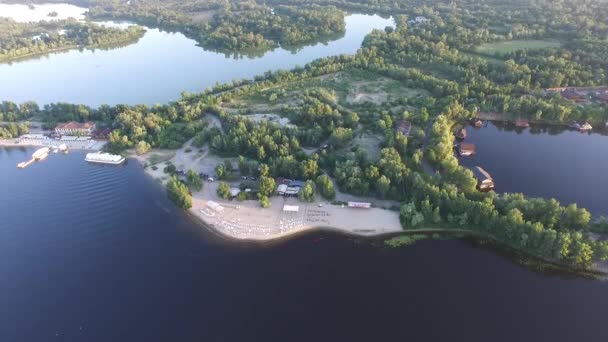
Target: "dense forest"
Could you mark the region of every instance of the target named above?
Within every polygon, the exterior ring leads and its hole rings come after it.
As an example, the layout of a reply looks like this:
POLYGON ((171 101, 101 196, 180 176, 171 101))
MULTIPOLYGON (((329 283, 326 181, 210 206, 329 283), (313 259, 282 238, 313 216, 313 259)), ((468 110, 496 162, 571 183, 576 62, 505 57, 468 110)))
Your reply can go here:
POLYGON ((141 26, 131 26, 125 30, 106 27, 91 23, 82 23, 73 19, 56 21, 27 23, 19 23, 7 18, 0 17, 0 62, 61 50, 84 47, 89 48, 106 47, 131 43, 142 37, 145 31, 141 26))
POLYGON ((243 51, 267 50, 282 45, 287 48, 325 39, 343 33, 345 29, 344 13, 334 7, 306 6, 277 6, 272 8, 254 1, 236 1, 174 2, 134 1, 129 4, 102 0, 92 1, 88 16, 92 19, 110 18, 115 19, 127 19, 144 24, 172 30, 178 30, 207 48, 232 53, 243 51))
POLYGON ((331 198, 335 192, 328 179, 333 180, 342 192, 394 200, 401 204, 398 209, 404 229, 434 227, 466 229, 482 237, 495 240, 543 259, 588 268, 594 260, 608 259, 608 242, 591 240, 589 230, 605 230, 605 220, 595 220, 588 211, 575 205, 563 206, 554 199, 528 198, 520 194, 479 193, 471 171, 461 166, 453 152, 453 128, 482 111, 502 113, 506 118, 528 118, 554 124, 582 121, 603 125, 608 119, 607 105, 598 103, 580 105, 560 96, 543 94, 542 88, 608 85, 608 8, 601 2, 519 0, 512 2, 466 0, 459 2, 422 1, 314 0, 299 8, 297 0, 271 0, 262 5, 252 1, 172 1, 132 0, 130 4, 105 0, 90 0, 91 16, 122 18, 171 27, 194 37, 205 32, 223 32, 214 43, 229 48, 262 47, 294 41, 323 33, 326 28, 313 31, 307 28, 319 20, 332 30, 340 27, 340 11, 353 10, 394 15, 396 27, 371 32, 356 55, 324 58, 290 71, 269 72, 250 80, 234 81, 197 94, 183 94, 181 99, 163 106, 102 106, 96 109, 72 104, 51 104, 40 108, 32 103, 18 105, 5 101, 0 107, 4 122, 36 118, 46 122, 94 120, 113 128, 108 149, 117 152, 140 145, 176 149, 193 137, 196 146, 208 145, 216 154, 243 158, 262 166, 264 180, 279 176, 304 179, 331 198), (294 91, 294 85, 316 82, 323 76, 364 71, 369 78, 391 80, 409 89, 422 90, 417 97, 402 96, 376 104, 371 102, 345 105, 338 94, 321 86, 302 86, 306 90, 294 91), (248 119, 246 104, 241 116, 226 109, 249 98, 276 106, 281 116, 289 118, 291 125, 248 119), (379 152, 374 156, 356 142, 365 134, 377 136, 381 140, 379 152), (272 23, 296 7, 303 20, 292 19, 277 31, 259 23, 272 23), (401 120, 410 120, 417 128, 407 137, 395 129, 401 120), (195 14, 214 12, 206 21, 195 21, 195 14), (209 124, 209 115, 220 119, 222 130, 209 124), (253 46, 241 41, 252 37, 253 46), (291 39, 288 32, 298 33, 291 39))

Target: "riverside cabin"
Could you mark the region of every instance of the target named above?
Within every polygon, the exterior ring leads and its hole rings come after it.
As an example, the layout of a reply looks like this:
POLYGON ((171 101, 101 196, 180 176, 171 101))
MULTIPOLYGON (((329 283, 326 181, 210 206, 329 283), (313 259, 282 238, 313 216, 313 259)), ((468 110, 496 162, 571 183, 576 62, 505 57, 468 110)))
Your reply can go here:
POLYGON ((470 156, 475 154, 476 152, 476 145, 469 143, 461 143, 458 148, 458 152, 460 156, 470 156))
POLYGON ((490 191, 494 189, 494 183, 492 178, 488 172, 481 167, 480 166, 476 166, 472 168, 473 173, 476 178, 478 182, 477 187, 478 190, 483 191, 490 191))

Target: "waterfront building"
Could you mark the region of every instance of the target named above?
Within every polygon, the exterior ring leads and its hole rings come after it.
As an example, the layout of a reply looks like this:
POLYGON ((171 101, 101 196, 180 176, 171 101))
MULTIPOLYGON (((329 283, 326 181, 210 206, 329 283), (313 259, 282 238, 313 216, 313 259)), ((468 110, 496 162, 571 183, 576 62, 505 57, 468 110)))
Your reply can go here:
POLYGON ((494 184, 493 179, 489 173, 481 167, 480 166, 476 166, 472 168, 473 173, 476 178, 478 182, 477 187, 480 191, 489 191, 493 189, 494 189, 494 184))
POLYGON ((459 145, 458 152, 460 156, 470 156, 476 153, 476 145, 468 143, 462 143, 459 145))
POLYGON ((72 121, 67 123, 58 124, 55 129, 54 132, 59 135, 78 135, 82 136, 83 135, 88 136, 92 135, 96 128, 96 124, 92 122, 79 123, 79 122, 72 121))

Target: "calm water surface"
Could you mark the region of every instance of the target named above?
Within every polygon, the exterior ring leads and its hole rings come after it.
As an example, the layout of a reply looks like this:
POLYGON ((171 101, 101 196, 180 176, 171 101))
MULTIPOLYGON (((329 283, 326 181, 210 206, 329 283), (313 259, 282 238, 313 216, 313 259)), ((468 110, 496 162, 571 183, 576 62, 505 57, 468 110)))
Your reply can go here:
POLYGON ((83 154, 55 155, 22 171, 14 166, 32 153, 32 149, 0 149, 0 304, 0 341, 279 341, 607 341, 608 329, 604 319, 608 314, 608 283, 534 273, 489 250, 474 248, 461 241, 426 241, 404 249, 388 250, 342 236, 316 233, 270 246, 258 246, 220 241, 166 201, 164 192, 149 179, 133 161, 122 167, 107 167, 85 163, 83 154))
POLYGON ((466 141, 476 144, 477 152, 476 156, 460 158, 462 164, 470 166, 479 165, 485 168, 494 178, 497 192, 520 192, 536 197, 555 198, 565 205, 574 203, 587 208, 595 215, 608 215, 608 136, 597 134, 584 134, 559 128, 535 128, 517 131, 512 127, 500 127, 488 122, 487 127, 477 130, 467 127, 468 135, 466 141))
MULTIPOLYGON (((143 38, 135 44, 111 50, 75 50, 47 55, 39 58, 0 65, 0 100, 10 100, 18 103, 33 100, 42 104, 61 101, 86 104, 94 107, 104 104, 146 104, 165 103, 178 98, 183 91, 199 92, 218 83, 224 83, 237 79, 252 78, 269 70, 290 69, 298 65, 302 66, 318 58, 343 54, 354 54, 360 47, 364 37, 374 29, 383 29, 387 26, 394 26, 393 20, 374 15, 353 14, 346 17, 346 32, 344 36, 334 41, 303 47, 295 53, 281 48, 268 52, 261 57, 235 59, 222 53, 207 51, 180 33, 171 33, 149 28, 143 38)), ((8 10, 4 15, 11 15, 8 10)))

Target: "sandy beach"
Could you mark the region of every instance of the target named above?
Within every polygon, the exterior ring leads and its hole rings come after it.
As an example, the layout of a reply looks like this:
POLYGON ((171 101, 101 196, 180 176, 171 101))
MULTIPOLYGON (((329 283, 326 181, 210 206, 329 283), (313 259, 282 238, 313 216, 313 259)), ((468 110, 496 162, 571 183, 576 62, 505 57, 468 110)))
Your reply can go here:
MULTIPOLYGON (((331 204, 317 195, 313 203, 304 203, 295 198, 287 198, 280 196, 274 196, 270 199, 272 204, 270 208, 261 208, 258 202, 253 200, 242 201, 221 199, 217 195, 218 182, 205 182, 202 191, 192 193, 192 207, 188 211, 209 227, 222 235, 239 240, 255 240, 262 241, 282 238, 309 230, 328 229, 360 236, 375 236, 403 231, 399 219, 398 212, 380 208, 360 209, 331 204), (299 207, 297 212, 287 212, 283 210, 284 205, 299 207), (219 204, 224 210, 218 211, 209 206, 209 202, 219 204)), ((177 169, 186 170, 190 169, 212 175, 214 167, 224 159, 213 155, 206 149, 195 149, 187 144, 177 151, 161 150, 153 150, 142 156, 137 156, 133 152, 128 155, 142 164, 146 173, 164 185, 168 177, 163 171, 167 161, 173 163, 177 169)), ((227 182, 237 188, 241 181, 227 182)), ((350 200, 357 200, 355 196, 350 200)))

